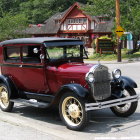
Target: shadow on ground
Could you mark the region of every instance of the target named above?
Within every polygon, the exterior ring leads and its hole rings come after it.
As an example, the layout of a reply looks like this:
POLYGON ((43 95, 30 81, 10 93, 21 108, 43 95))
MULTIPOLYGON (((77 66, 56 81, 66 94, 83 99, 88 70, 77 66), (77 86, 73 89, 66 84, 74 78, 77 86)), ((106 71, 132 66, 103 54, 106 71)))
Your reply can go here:
MULTIPOLYGON (((120 118, 115 116, 110 110, 111 109, 103 109, 105 110, 95 111, 91 112, 90 117, 90 121, 88 126, 81 132, 88 133, 100 133, 102 134, 111 132, 113 133, 114 132, 117 132, 122 131, 131 127, 135 127, 136 125, 140 125, 140 122, 139 122, 128 127, 127 124, 132 122, 139 121, 140 119, 140 112, 138 112, 138 111, 131 116, 126 118, 120 118), (113 129, 113 132, 111 130, 113 129)), ((31 107, 28 107, 23 105, 19 105, 14 108, 13 113, 17 113, 22 116, 36 120, 56 125, 61 128, 62 125, 63 127, 63 124, 59 116, 59 112, 58 109, 43 109, 31 107)))

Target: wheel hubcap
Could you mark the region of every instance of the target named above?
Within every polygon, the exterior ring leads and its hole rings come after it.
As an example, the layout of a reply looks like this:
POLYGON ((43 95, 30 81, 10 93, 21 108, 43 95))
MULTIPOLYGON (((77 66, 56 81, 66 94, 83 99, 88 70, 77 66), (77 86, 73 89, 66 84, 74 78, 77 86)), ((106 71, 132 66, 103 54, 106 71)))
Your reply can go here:
POLYGON ((8 92, 6 88, 7 87, 1 86, 0 89, 0 105, 4 108, 5 108, 9 105, 8 92))
POLYGON ((72 97, 69 97, 65 98, 62 104, 62 114, 65 120, 69 125, 76 126, 80 124, 83 118, 83 111, 82 107, 80 103, 76 98, 72 97))
POLYGON ((72 118, 76 118, 79 117, 80 113, 80 110, 76 104, 71 104, 68 108, 68 112, 72 118))

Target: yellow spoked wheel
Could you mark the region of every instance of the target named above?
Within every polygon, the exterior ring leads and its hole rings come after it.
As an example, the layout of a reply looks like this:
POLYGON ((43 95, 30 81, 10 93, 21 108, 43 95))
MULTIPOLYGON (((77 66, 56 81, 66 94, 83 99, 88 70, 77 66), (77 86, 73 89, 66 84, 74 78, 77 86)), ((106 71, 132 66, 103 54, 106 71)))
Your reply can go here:
POLYGON ((6 111, 8 112, 12 110, 13 106, 14 103, 12 102, 10 102, 9 97, 8 89, 6 85, 4 84, 0 84, 0 106, 1 110, 6 111))
POLYGON ((82 107, 80 103, 76 98, 72 97, 68 97, 66 98, 65 98, 62 104, 62 111, 64 118, 70 125, 75 126, 79 125, 81 122, 83 118, 83 111, 82 107))
POLYGON ((66 93, 62 98, 60 102, 60 107, 59 105, 61 119, 62 119, 68 128, 74 130, 81 130, 86 124, 88 119, 87 118, 87 112, 85 112, 85 107, 84 109, 85 103, 82 99, 81 99, 72 93, 66 93))
POLYGON ((5 86, 1 86, 0 89, 0 104, 3 108, 7 108, 8 104, 9 105, 8 92, 5 86))

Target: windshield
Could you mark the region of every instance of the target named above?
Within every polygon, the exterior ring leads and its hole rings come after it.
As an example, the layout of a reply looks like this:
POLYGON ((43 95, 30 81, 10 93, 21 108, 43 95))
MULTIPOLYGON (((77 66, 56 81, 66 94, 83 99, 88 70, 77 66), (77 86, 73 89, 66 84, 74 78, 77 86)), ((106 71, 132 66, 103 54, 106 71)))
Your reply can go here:
POLYGON ((78 58, 76 59, 80 58, 79 59, 87 58, 87 57, 86 53, 82 44, 81 45, 77 45, 81 43, 80 41, 80 43, 76 42, 77 43, 73 42, 75 43, 71 42, 72 43, 68 42, 58 42, 56 43, 46 43, 45 46, 46 44, 46 48, 47 58, 48 58, 52 60, 63 59, 69 59, 78 58))

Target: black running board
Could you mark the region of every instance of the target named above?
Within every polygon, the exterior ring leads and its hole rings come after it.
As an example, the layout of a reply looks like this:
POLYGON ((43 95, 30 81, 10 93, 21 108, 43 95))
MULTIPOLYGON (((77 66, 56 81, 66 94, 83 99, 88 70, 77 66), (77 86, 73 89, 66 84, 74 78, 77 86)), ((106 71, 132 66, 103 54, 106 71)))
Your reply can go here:
POLYGON ((49 103, 41 102, 37 102, 37 100, 33 99, 28 100, 17 98, 19 99, 11 99, 10 101, 17 103, 20 103, 28 106, 32 106, 40 108, 46 108, 51 104, 49 103))

